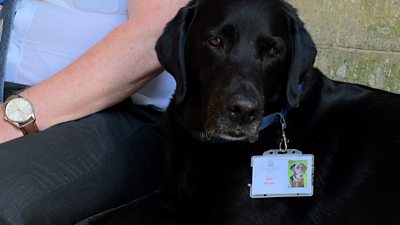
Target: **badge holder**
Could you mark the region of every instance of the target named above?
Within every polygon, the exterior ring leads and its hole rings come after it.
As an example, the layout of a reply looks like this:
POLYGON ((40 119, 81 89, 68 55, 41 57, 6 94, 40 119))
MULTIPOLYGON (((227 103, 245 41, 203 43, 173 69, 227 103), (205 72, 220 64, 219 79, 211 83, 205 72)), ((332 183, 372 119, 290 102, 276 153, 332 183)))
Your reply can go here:
POLYGON ((282 137, 279 145, 279 149, 274 149, 264 152, 262 156, 254 156, 251 158, 252 174, 252 184, 250 185, 250 198, 297 197, 313 196, 313 190, 314 162, 314 156, 310 154, 302 154, 301 150, 287 148, 288 141, 285 134, 286 124, 283 114, 280 114, 282 127, 282 137))

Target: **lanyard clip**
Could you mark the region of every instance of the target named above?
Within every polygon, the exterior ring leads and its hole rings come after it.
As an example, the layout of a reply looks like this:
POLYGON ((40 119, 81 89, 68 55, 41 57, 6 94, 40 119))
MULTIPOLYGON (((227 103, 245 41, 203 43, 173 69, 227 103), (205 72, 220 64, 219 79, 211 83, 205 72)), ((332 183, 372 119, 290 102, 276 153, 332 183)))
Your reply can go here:
POLYGON ((280 152, 285 153, 287 152, 289 140, 287 138, 285 133, 286 127, 286 122, 284 117, 283 114, 279 113, 281 126, 281 130, 282 136, 280 140, 279 147, 280 152))

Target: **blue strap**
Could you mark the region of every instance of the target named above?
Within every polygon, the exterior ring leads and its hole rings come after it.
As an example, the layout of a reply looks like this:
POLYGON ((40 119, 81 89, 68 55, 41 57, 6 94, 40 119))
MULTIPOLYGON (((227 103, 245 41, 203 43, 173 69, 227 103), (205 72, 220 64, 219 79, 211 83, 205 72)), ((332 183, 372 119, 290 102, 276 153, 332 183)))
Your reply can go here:
MULTIPOLYGON (((273 113, 264 117, 262 120, 262 122, 260 130, 266 129, 268 127, 272 124, 280 119, 280 123, 281 123, 283 127, 281 128, 286 129, 286 123, 284 119, 284 118, 291 110, 292 109, 290 105, 288 103, 286 106, 282 108, 280 112, 273 113)), ((304 91, 304 82, 301 82, 298 88, 300 93, 303 93, 304 91)))
POLYGON ((284 119, 284 117, 288 114, 291 109, 292 108, 288 105, 282 109, 281 112, 272 113, 272 114, 265 116, 262 120, 261 127, 260 125, 260 130, 263 130, 270 126, 272 124, 280 119, 281 125, 282 123, 283 128, 286 128, 286 123, 284 119))
POLYGON ((1 33, 0 40, 0 102, 3 102, 4 98, 4 85, 5 67, 7 52, 9 44, 11 31, 15 12, 15 8, 17 0, 0 0, 3 5, 1 6, 3 6, 0 12, 0 21, 2 21, 1 33))

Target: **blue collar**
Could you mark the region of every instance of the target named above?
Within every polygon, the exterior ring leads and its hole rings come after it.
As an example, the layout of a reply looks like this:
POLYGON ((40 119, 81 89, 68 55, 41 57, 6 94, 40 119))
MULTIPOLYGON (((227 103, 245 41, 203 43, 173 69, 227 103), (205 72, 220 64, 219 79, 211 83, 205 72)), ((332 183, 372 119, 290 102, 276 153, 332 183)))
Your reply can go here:
MULTIPOLYGON (((282 108, 280 112, 276 112, 263 117, 260 128, 260 131, 264 130, 277 121, 280 121, 281 124, 283 129, 286 129, 286 125, 285 116, 290 112, 292 108, 288 103, 286 106, 282 108)), ((208 143, 224 143, 235 142, 216 137, 208 137, 205 132, 195 131, 190 131, 191 136, 196 140, 201 142, 208 143)), ((302 93, 304 90, 304 82, 299 83, 299 91, 302 93)))

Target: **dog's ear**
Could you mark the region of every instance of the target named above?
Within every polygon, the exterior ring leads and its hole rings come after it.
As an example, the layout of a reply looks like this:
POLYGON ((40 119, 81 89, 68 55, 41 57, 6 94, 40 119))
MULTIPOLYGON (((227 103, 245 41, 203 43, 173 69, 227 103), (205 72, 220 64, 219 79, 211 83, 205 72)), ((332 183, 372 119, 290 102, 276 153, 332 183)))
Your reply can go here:
POLYGON ((187 85, 186 80, 186 66, 185 53, 187 33, 194 17, 195 7, 194 0, 186 6, 180 9, 178 13, 167 25, 163 33, 158 40, 156 44, 156 50, 158 59, 165 70, 172 74, 176 81, 177 85, 174 96, 175 103, 180 104, 184 99, 186 92, 187 85))
POLYGON ((302 163, 303 167, 302 166, 303 174, 306 170, 307 172, 307 166, 306 165, 302 163))
POLYGON ((287 99, 291 107, 295 108, 299 106, 302 91, 300 87, 300 83, 302 82, 304 76, 313 66, 317 54, 317 50, 313 41, 309 33, 305 28, 303 23, 298 16, 296 10, 291 6, 287 5, 286 10, 285 10, 289 17, 289 21, 290 25, 289 30, 290 34, 289 35, 291 39, 290 42, 291 60, 289 72, 288 76, 287 93, 287 99))
POLYGON ((290 170, 293 171, 296 164, 295 162, 294 165, 293 163, 290 167, 290 170))

